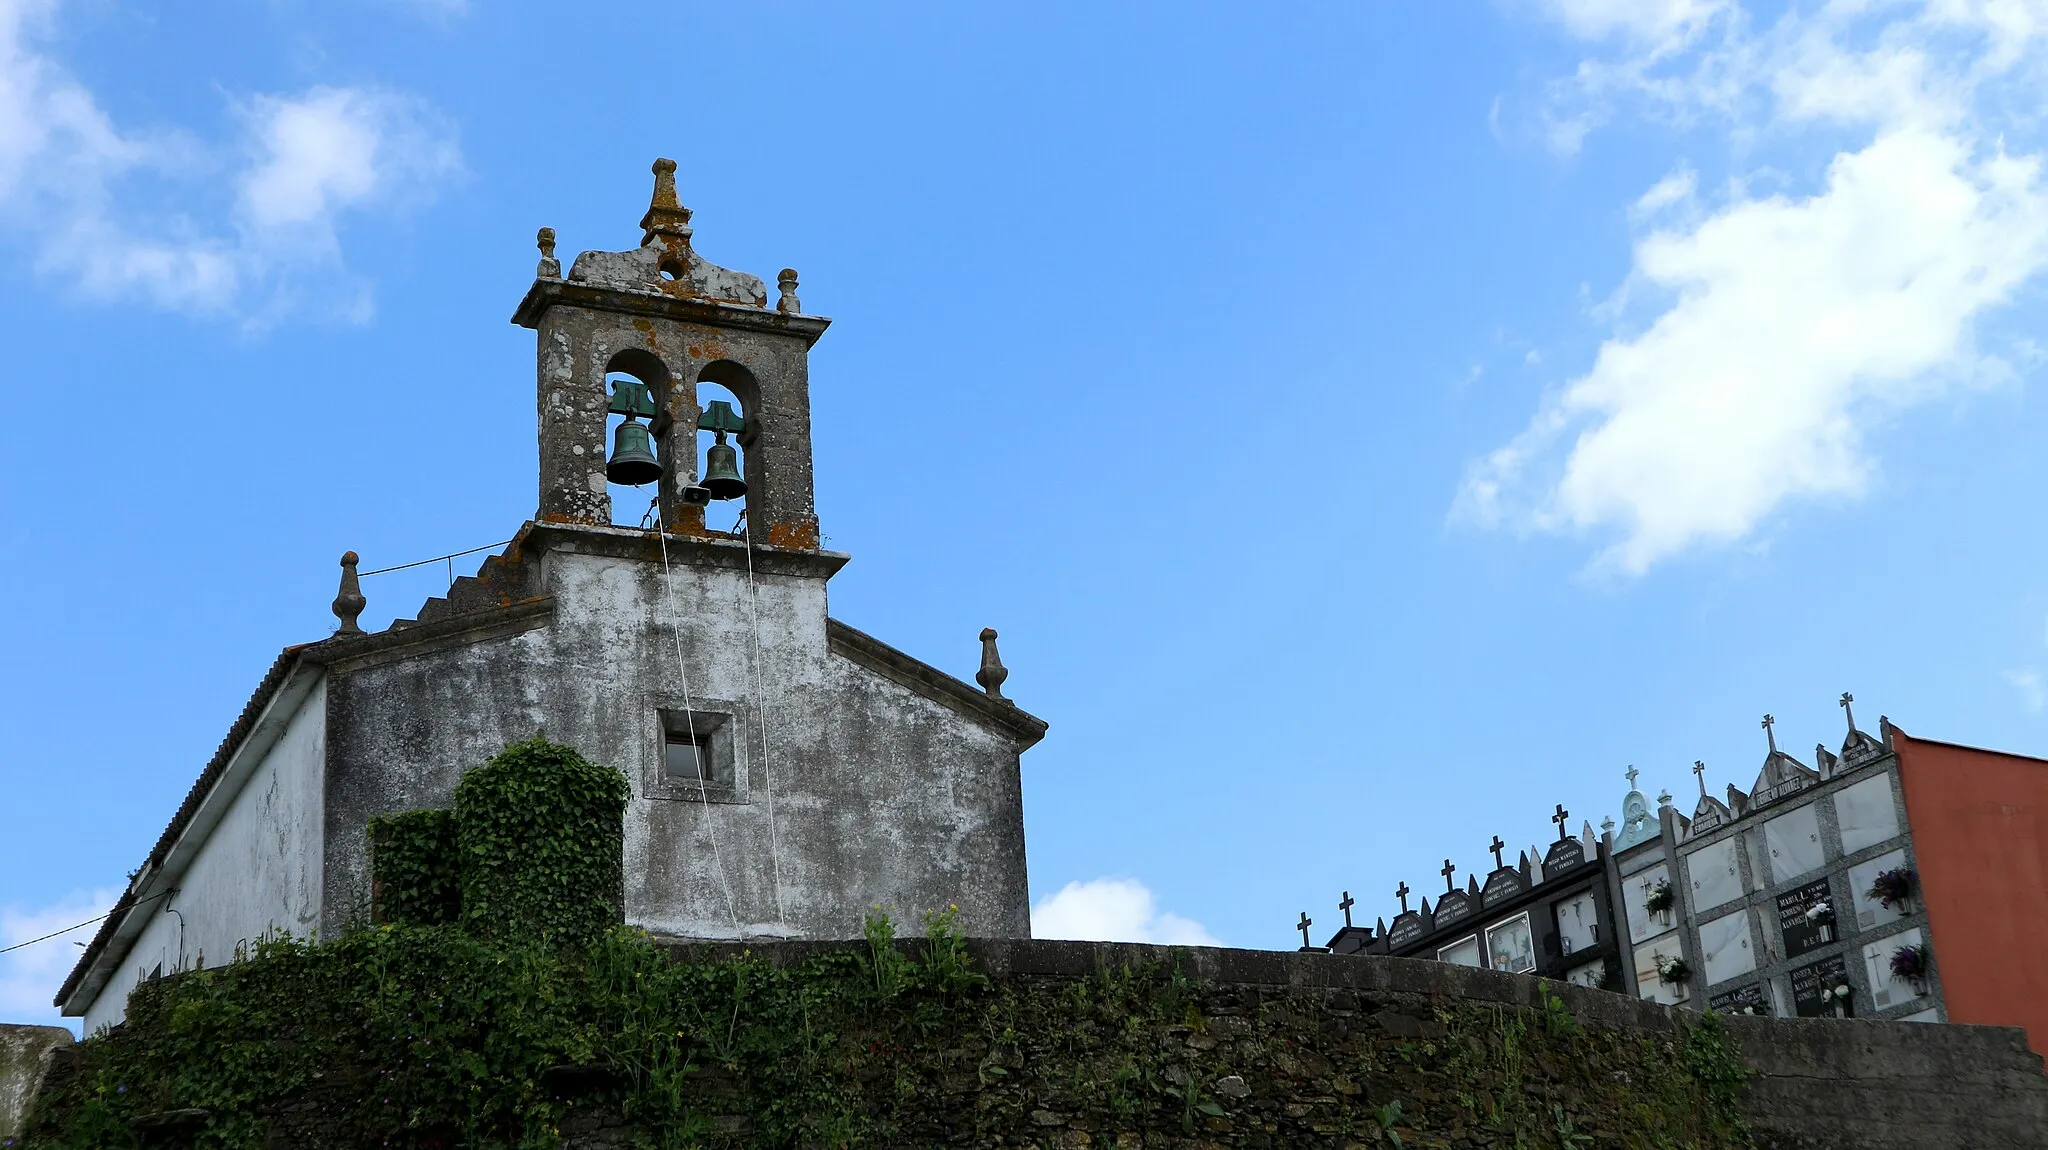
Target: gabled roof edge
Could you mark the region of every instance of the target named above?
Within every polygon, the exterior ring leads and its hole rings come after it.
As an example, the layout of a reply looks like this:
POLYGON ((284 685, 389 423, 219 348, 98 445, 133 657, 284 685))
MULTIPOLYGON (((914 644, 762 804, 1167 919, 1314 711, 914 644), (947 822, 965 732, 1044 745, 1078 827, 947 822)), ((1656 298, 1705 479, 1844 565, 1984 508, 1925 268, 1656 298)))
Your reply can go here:
POLYGON ((1018 742, 1020 751, 1043 739, 1049 724, 1007 701, 994 701, 982 691, 836 619, 827 618, 828 645, 831 651, 956 712, 1002 730, 1018 742))

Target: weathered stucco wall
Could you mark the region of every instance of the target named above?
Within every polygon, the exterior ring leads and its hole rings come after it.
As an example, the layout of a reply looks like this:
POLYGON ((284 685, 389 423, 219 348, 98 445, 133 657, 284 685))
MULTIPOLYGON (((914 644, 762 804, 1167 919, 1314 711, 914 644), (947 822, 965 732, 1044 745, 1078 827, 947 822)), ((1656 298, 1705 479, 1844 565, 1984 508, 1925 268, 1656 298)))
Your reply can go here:
POLYGON ((326 689, 324 680, 308 691, 280 735, 250 772, 233 771, 222 783, 240 789, 214 795, 209 802, 227 802, 226 811, 181 874, 161 877, 177 891, 136 910, 146 924, 117 962, 113 976, 84 1013, 87 1033, 121 1019, 129 991, 155 969, 167 973, 198 964, 220 965, 270 931, 308 937, 319 928, 322 895, 320 873, 325 745, 326 689))
POLYGON ((627 919, 661 933, 700 937, 858 937, 864 911, 878 902, 913 920, 918 911, 958 904, 971 933, 1028 935, 1018 742, 1008 733, 935 702, 834 652, 828 634, 825 575, 843 560, 807 556, 793 573, 759 550, 751 593, 742 544, 693 544, 694 551, 732 550, 736 567, 677 558, 665 580, 660 560, 595 551, 649 546, 640 531, 577 531, 583 549, 554 546, 541 563, 539 592, 552 597, 554 609, 523 632, 442 644, 335 671, 327 825, 329 929, 363 912, 367 882, 366 820, 387 811, 449 805, 460 774, 513 741, 541 732, 625 773, 634 789, 626 820, 627 919), (737 765, 730 787, 674 788, 661 775, 659 709, 682 709, 686 691, 694 707, 709 715, 730 714, 713 748, 737 765))

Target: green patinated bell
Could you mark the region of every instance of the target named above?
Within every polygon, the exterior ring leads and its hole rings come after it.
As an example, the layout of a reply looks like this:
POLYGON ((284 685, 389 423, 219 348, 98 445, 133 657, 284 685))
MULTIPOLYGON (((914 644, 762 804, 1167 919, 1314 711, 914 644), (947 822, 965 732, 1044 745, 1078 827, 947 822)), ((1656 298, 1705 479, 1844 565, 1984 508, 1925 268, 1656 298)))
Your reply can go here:
POLYGON ((724 442, 724 433, 720 432, 715 443, 708 449, 702 486, 708 489, 714 499, 731 500, 745 495, 747 486, 738 469, 736 449, 724 442))
POLYGON ((658 480, 663 473, 663 467, 655 456, 648 428, 631 417, 617 427, 613 448, 606 470, 610 482, 636 487, 658 480))

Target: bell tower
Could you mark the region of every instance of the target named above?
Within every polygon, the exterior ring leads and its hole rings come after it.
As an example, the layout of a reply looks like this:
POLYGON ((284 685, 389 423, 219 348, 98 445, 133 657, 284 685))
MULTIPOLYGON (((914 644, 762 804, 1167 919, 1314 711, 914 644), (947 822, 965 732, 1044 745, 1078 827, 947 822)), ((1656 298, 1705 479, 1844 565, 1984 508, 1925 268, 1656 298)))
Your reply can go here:
POLYGON ((801 313, 795 270, 780 272, 778 301, 771 309, 762 279, 714 265, 694 252, 691 213, 677 198, 674 161, 658 159, 640 247, 620 252, 585 251, 563 278, 552 228, 540 229, 537 277, 513 316, 513 323, 537 331, 539 522, 610 526, 614 483, 653 487, 661 528, 672 534, 705 535, 704 504, 714 499, 743 499, 750 534, 757 543, 795 550, 817 550, 820 536, 813 495, 807 355, 831 321, 801 313), (699 403, 699 384, 720 384, 739 401, 738 413, 721 401, 699 403), (701 480, 698 445, 700 430, 717 436, 701 480), (626 420, 616 445, 606 444, 607 417, 616 413, 626 420), (737 440, 743 467, 736 467, 727 434, 737 440))

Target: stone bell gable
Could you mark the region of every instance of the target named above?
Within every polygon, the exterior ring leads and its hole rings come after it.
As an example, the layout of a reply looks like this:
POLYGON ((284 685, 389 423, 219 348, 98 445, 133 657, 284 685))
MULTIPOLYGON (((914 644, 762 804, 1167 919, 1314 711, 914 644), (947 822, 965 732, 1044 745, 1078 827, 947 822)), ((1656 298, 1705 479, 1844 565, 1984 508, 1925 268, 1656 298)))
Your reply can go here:
POLYGON ((625 816, 626 920, 660 934, 692 939, 855 938, 878 903, 903 919, 954 904, 969 934, 1029 936, 1020 757, 1047 729, 1006 697, 994 630, 981 630, 976 688, 831 617, 826 587, 850 556, 823 549, 813 497, 807 353, 831 321, 801 312, 795 271, 783 269, 772 308, 763 281, 697 257, 670 161, 661 160, 638 248, 583 253, 562 276, 552 228, 540 230, 540 266, 513 319, 536 333, 538 507, 506 546, 410 617, 368 634, 358 622, 376 588, 353 551, 345 555, 333 637, 286 648, 59 993, 59 1006, 95 1025, 118 1020, 136 982, 172 970, 226 961, 268 932, 329 936, 370 919, 373 899, 365 826, 377 814, 450 805, 460 775, 513 742, 541 734, 624 772, 633 791, 625 816), (736 512, 728 530, 706 526, 708 504, 736 512))

